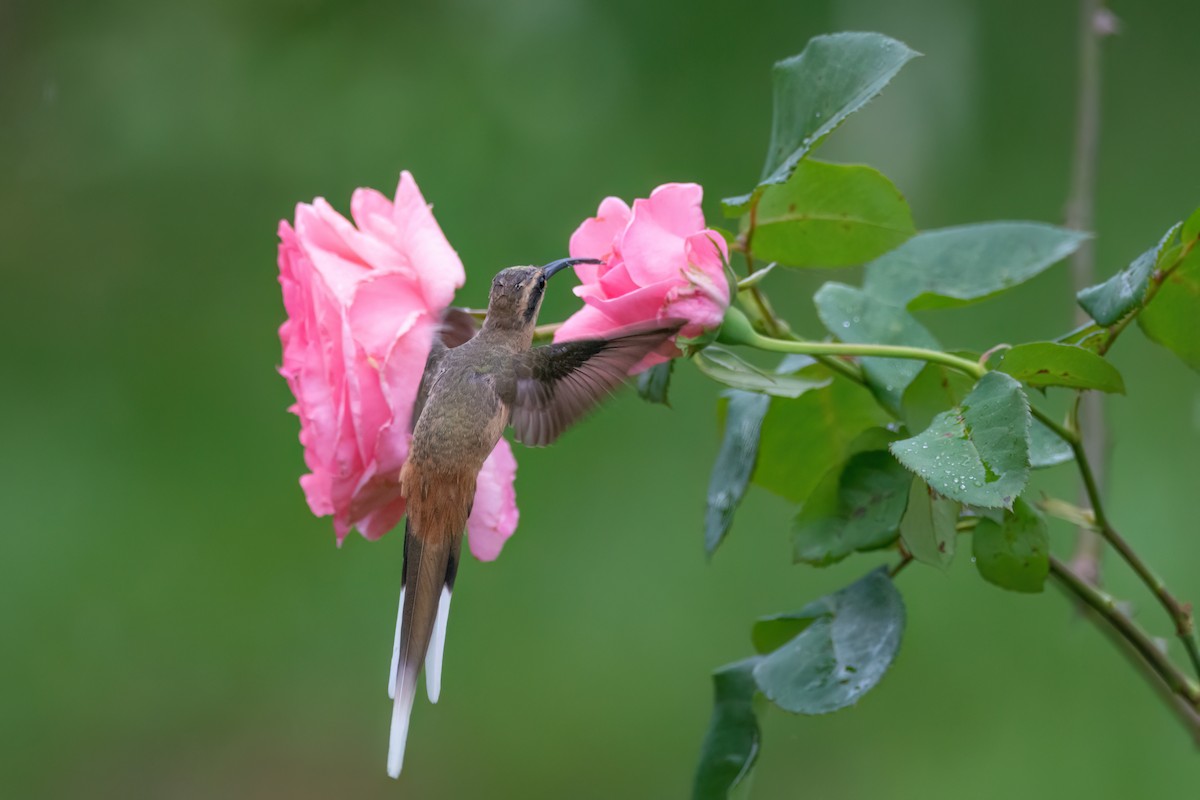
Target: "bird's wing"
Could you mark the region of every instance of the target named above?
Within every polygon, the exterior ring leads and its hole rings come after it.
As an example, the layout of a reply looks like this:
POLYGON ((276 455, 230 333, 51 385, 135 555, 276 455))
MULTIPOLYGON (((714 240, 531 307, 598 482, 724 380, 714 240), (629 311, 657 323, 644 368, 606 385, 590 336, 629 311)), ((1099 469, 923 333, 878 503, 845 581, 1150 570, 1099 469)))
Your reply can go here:
POLYGON ((448 348, 453 348, 459 346, 474 337, 478 330, 477 320, 470 313, 463 309, 449 306, 443 314, 440 330, 442 343, 448 348))
POLYGON ((516 439, 529 446, 549 445, 568 427, 618 387, 627 376, 630 369, 669 338, 677 333, 684 323, 678 319, 627 328, 607 338, 573 340, 532 349, 518 360, 516 392, 511 421, 516 439))
POLYGON ((438 336, 434 338, 422 375, 410 420, 410 431, 413 430, 426 402, 432 381, 436 374, 439 362, 447 350, 460 346, 474 337, 478 329, 477 321, 468 311, 455 307, 448 307, 444 313, 438 331, 438 336))

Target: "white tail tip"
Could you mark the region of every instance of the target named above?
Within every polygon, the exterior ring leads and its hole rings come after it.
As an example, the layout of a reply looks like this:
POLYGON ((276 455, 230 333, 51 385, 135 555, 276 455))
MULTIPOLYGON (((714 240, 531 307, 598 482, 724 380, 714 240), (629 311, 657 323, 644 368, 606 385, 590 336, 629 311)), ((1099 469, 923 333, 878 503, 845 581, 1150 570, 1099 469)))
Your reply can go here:
POLYGON ((425 670, 425 680, 428 697, 431 703, 437 703, 440 693, 441 676, 451 592, 448 586, 443 586, 439 601, 437 614, 426 657, 425 670))
POLYGON ((394 699, 395 695, 400 652, 403 611, 405 595, 405 587, 402 586, 399 598, 399 607, 397 618, 393 650, 389 672, 388 697, 394 699))
POLYGON ((415 674, 406 674, 400 684, 393 708, 387 763, 387 773, 392 778, 398 778, 402 769, 411 714, 415 693, 415 674))

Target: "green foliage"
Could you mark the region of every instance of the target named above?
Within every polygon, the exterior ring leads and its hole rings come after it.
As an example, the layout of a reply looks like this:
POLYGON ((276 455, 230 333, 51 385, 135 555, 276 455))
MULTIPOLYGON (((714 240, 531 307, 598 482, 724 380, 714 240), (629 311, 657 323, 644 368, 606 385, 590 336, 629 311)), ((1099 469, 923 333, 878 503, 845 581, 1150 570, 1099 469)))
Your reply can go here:
POLYGON ((876 297, 913 309, 959 306, 982 300, 1026 281, 1073 252, 1088 238, 1086 234, 1036 222, 992 222, 923 232, 867 265, 864 288, 876 297))
POLYGON ((673 359, 654 366, 639 374, 636 381, 636 388, 640 397, 648 402, 669 405, 668 396, 670 381, 675 362, 673 359))
POLYGON ((893 444, 890 450, 905 466, 919 475, 940 494, 970 505, 992 508, 1009 508, 1024 488, 1029 475, 1029 433, 1031 418, 1028 402, 1018 382, 1003 373, 988 372, 964 399, 962 404, 937 416, 925 431, 913 437, 893 444))
POLYGON ((1113 325, 1144 302, 1150 279, 1161 257, 1169 248, 1170 243, 1182 227, 1182 223, 1176 223, 1164 235, 1156 245, 1139 256, 1126 268, 1101 284, 1083 289, 1077 295, 1078 303, 1102 326, 1113 325))
POLYGON ((735 511, 743 497, 753 471, 759 447, 759 434, 769 403, 769 396, 733 390, 726 393, 727 403, 724 437, 709 482, 705 520, 705 551, 711 556, 727 534, 735 511))
MULTIPOLYGON (((794 399, 772 397, 763 425, 757 465, 753 477, 754 483, 795 502, 804 502, 830 465, 842 462, 852 441, 865 430, 886 424, 889 418, 865 389, 846 380, 833 380, 828 386, 809 391, 794 399)), ((823 366, 805 368, 801 375, 829 375, 823 366)))
MULTIPOLYGON (((800 54, 777 63, 773 72, 773 120, 767 156, 759 186, 784 183, 802 159, 845 119, 879 93, 905 63, 919 54, 900 42, 877 33, 840 33, 814 37, 800 54)), ((723 201, 727 213, 735 217, 744 212, 757 192, 723 201)))
POLYGON ((956 526, 961 508, 960 503, 937 493, 920 477, 912 478, 906 510, 900 524, 900 534, 906 550, 917 560, 943 569, 947 568, 954 558, 958 534, 956 526))
MULTIPOLYGON (((761 658, 753 668, 754 678, 760 690, 777 706, 793 713, 823 714, 854 704, 882 678, 898 651, 905 623, 905 612, 902 600, 885 570, 876 570, 848 587, 814 602, 782 618, 806 626, 788 642, 761 658)), ((781 617, 763 621, 777 629, 781 617)), ((760 641, 772 638, 760 635, 760 641)))
MULTIPOLYGON (((832 282, 821 287, 814 297, 819 317, 829 332, 844 342, 904 345, 933 349, 940 347, 936 339, 904 309, 877 299, 860 289, 832 282)), ((860 361, 869 386, 889 411, 899 411, 904 391, 922 369, 922 361, 903 359, 865 357, 860 361)))
MULTIPOLYGON (((795 267, 839 267, 865 263, 900 244, 915 232, 910 210, 902 195, 890 181, 878 171, 866 166, 833 164, 804 159, 785 184, 764 186, 754 217, 753 251, 758 258, 795 267)), ((749 230, 750 218, 742 217, 742 234, 749 230)))
POLYGON ((761 736, 753 703, 757 688, 752 672, 759 659, 750 658, 721 668, 713 673, 714 695, 714 707, 708 730, 703 743, 693 786, 693 800, 724 800, 734 788, 747 779, 758 755, 761 736))
POLYGON ((1029 452, 1030 466, 1035 469, 1053 466, 1070 461, 1074 455, 1071 446, 1039 420, 1033 419, 1030 431, 1030 443, 1029 452))
POLYGON ((909 473, 885 450, 871 450, 853 454, 847 461, 826 473, 795 519, 792 532, 794 560, 818 566, 830 565, 857 551, 877 549, 893 542, 908 499, 909 473))
POLYGON ((986 517, 979 519, 973 535, 973 553, 978 571, 984 579, 1002 588, 1017 592, 1034 593, 1041 592, 1049 572, 1049 543, 1046 523, 1040 513, 1022 499, 1018 499, 1011 510, 1004 513, 1002 523, 986 517))
MULTIPOLYGON (((1077 299, 1096 321, 1051 340, 999 346, 988 355, 946 352, 913 312, 982 302, 1031 279, 1078 249, 1091 235, 1038 222, 990 222, 915 233, 905 198, 887 178, 868 167, 828 164, 807 159, 812 150, 915 54, 897 42, 868 33, 814 38, 801 55, 776 65, 773 135, 761 184, 749 195, 725 201, 728 214, 742 216, 731 249, 742 250, 749 271, 757 258, 794 267, 835 267, 866 263, 862 287, 827 282, 813 295, 818 317, 834 340, 802 341, 771 310, 761 287, 773 264, 743 280, 744 296, 728 311, 717 342, 789 354, 771 374, 714 347, 694 357, 703 373, 746 392, 730 393, 725 439, 710 482, 705 544, 710 554, 724 537, 749 480, 799 505, 792 522, 793 560, 821 568, 862 552, 894 548, 901 555, 894 572, 914 561, 948 571, 962 535, 971 535, 972 561, 982 579, 1012 592, 1040 593, 1052 571, 1048 526, 1025 494, 1032 470, 1078 460, 1092 509, 1047 496, 1037 502, 1047 513, 1117 540, 1104 517, 1079 430, 1078 401, 1084 391, 1125 393, 1124 377, 1104 356, 1135 314, 1146 334, 1200 371, 1200 210, 1170 229, 1160 242, 1108 281, 1081 291, 1077 299), (1026 385, 1040 403, 1049 387, 1072 391, 1075 402, 1062 426, 1030 403, 1026 385), (879 51, 865 59, 862 47, 872 41, 879 51)), ((757 751, 758 728, 751 704, 756 690, 787 712, 821 714, 851 705, 880 680, 899 648, 906 613, 889 571, 884 568, 795 612, 761 618, 751 630, 757 656, 726 668, 697 779, 697 796, 724 797, 745 775, 757 751)), ((1061 564, 1054 574, 1143 654, 1159 651, 1127 633, 1128 618, 1061 564)), ((1184 702, 1200 708, 1200 691, 1165 667, 1157 674, 1184 702)), ((1192 623, 1187 606, 1166 603, 1186 643, 1192 623)), ((1116 548, 1161 600, 1162 588, 1122 545, 1116 548)), ((1200 675, 1200 642, 1188 649, 1200 675)))
POLYGON ((958 404, 974 385, 973 379, 961 372, 936 363, 926 363, 904 392, 902 398, 901 415, 909 430, 917 431, 926 429, 937 414, 958 404))
POLYGON ((1005 352, 1003 359, 997 369, 1033 387, 1059 386, 1080 389, 1094 389, 1106 392, 1125 393, 1125 387, 1121 375, 1112 364, 1097 354, 1079 347, 1051 342, 1036 342, 1016 346, 1005 352))
POLYGON ((1169 349, 1194 370, 1200 371, 1200 248, 1192 250, 1179 266, 1164 277, 1155 298, 1138 317, 1139 324, 1148 337, 1169 349))
POLYGON ((809 378, 776 373, 768 373, 750 364, 733 353, 720 347, 711 346, 694 356, 693 361, 702 373, 714 380, 734 389, 759 392, 779 397, 796 398, 811 390, 822 388, 830 383, 831 377, 827 374, 809 378))

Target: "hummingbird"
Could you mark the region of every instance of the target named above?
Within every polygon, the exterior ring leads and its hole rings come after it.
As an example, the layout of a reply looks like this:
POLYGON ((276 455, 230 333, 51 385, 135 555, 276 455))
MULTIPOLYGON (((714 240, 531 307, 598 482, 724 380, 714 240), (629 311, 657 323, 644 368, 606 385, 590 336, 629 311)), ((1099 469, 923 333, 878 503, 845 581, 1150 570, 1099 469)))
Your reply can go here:
POLYGON ((396 635, 389 678, 389 695, 394 700, 387 767, 389 776, 397 778, 401 770, 418 676, 424 663, 427 694, 432 703, 438 700, 449 605, 459 563, 461 544, 475 492, 478 473, 505 430, 511 424, 515 439, 529 446, 546 446, 623 382, 631 368, 681 329, 684 320, 667 320, 623 328, 607 336, 532 347, 535 326, 548 279, 566 267, 600 260, 567 258, 542 266, 517 266, 502 270, 493 278, 485 321, 476 334, 472 317, 460 310, 449 311, 427 359, 413 410, 411 446, 399 479, 406 506, 402 583, 396 635))

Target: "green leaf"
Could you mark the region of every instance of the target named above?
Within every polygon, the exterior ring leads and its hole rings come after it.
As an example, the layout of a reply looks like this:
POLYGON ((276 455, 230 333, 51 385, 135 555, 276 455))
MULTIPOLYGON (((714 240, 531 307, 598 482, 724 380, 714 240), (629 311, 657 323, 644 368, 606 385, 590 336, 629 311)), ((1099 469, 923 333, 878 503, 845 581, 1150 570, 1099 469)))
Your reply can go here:
POLYGON ((891 452, 908 468, 919 475, 940 494, 970 505, 992 508, 1009 508, 1026 485, 1029 473, 1029 434, 1031 418, 1028 402, 1018 382, 1010 376, 997 372, 988 372, 958 406, 936 416, 928 428, 917 436, 891 444, 891 452))
POLYGON ((1100 349, 1108 340, 1108 332, 1105 328, 1092 321, 1070 332, 1055 339, 1057 343, 1077 346, 1092 352, 1098 353, 1100 349))
POLYGON ((918 561, 946 569, 952 561, 956 550, 957 536, 956 524, 961 510, 960 503, 940 495, 919 478, 912 478, 906 512, 900 523, 900 535, 906 549, 918 561))
POLYGON ((856 453, 844 464, 830 470, 814 490, 795 519, 792 531, 794 561, 825 566, 841 560, 853 552, 881 548, 895 540, 908 498, 910 475, 885 449, 856 453))
POLYGON ((714 707, 708 730, 703 743, 694 781, 693 800, 725 800, 731 791, 748 777, 757 758, 761 743, 761 735, 753 702, 757 688, 753 675, 753 670, 759 659, 754 657, 721 668, 713 673, 714 695, 714 707))
POLYGON ((709 346, 692 358, 701 372, 718 382, 736 389, 759 392, 779 397, 796 398, 807 392, 828 385, 832 378, 827 375, 812 379, 766 372, 748 363, 732 352, 716 346, 709 346))
MULTIPOLYGON (((831 281, 823 285, 814 297, 819 317, 827 329, 842 341, 857 344, 880 344, 914 346, 929 349, 940 349, 939 343, 920 323, 902 308, 877 299, 860 289, 831 281)), ((890 358, 867 357, 861 359, 862 368, 872 391, 886 407, 899 412, 903 393, 923 367, 922 361, 890 358)))
POLYGON ((1074 456, 1071 446, 1049 428, 1035 418, 1030 429, 1030 448, 1029 455, 1031 468, 1045 468, 1070 461, 1074 456))
POLYGON ((1181 237, 1181 242, 1186 243, 1200 240, 1200 208, 1197 208, 1184 222, 1182 226, 1181 237))
POLYGON ((1049 572, 1049 544, 1046 523, 1038 511, 1023 500, 1017 499, 1011 511, 1005 512, 1002 525, 988 518, 980 518, 973 535, 973 553, 979 573, 985 580, 1008 590, 1027 593, 1042 592, 1049 572))
POLYGON ((926 429, 937 414, 959 404, 973 386, 973 379, 958 371, 939 364, 929 363, 924 366, 904 392, 901 407, 904 421, 909 430, 918 431, 926 429))
POLYGON ((826 603, 829 598, 823 598, 810 604, 800 611, 783 613, 760 618, 753 626, 751 636, 755 651, 761 654, 773 652, 789 642, 816 620, 828 614, 830 610, 826 603))
POLYGON ((1041 223, 1012 221, 985 223, 927 231, 919 234, 869 264, 866 269, 864 289, 879 298, 912 309, 958 306, 982 300, 1026 281, 1073 252, 1088 238, 1087 234, 1041 223))
MULTIPOLYGON (((800 161, 846 118, 877 95, 906 62, 920 54, 900 42, 877 33, 838 33, 811 38, 801 54, 776 63, 773 72, 773 120, 768 153, 759 185, 784 183, 800 161)), ((756 193, 722 201, 727 214, 740 217, 756 193)))
MULTIPOLYGON (((868 428, 885 425, 890 419, 866 389, 850 381, 837 380, 822 388, 810 391, 794 399, 773 397, 761 431, 758 460, 753 478, 755 484, 795 502, 804 502, 831 464, 844 462, 849 445, 857 436, 868 428)), ((811 366, 802 370, 797 377, 810 378, 829 375, 823 366, 811 366)))
POLYGON ((1108 392, 1124 393, 1125 389, 1122 377, 1117 369, 1102 357, 1090 351, 1079 347, 1051 342, 1036 342, 1014 346, 1005 352, 999 370, 1034 387, 1059 386, 1080 389, 1092 389, 1108 392))
POLYGON ((648 402, 660 404, 669 406, 668 393, 673 366, 676 361, 672 360, 654 366, 637 375, 636 386, 639 396, 648 402))
POLYGON ((705 519, 705 546, 707 554, 711 556, 727 534, 735 511, 744 496, 758 454, 760 430, 770 402, 769 396, 735 390, 727 393, 727 407, 724 438, 711 475, 707 493, 707 505, 705 519))
POLYGON ((905 613, 902 600, 884 569, 878 569, 846 588, 812 603, 790 617, 810 621, 808 625, 790 641, 759 660, 752 673, 759 688, 775 705, 793 713, 810 714, 828 713, 851 705, 877 684, 891 664, 898 650, 905 622, 905 613))
MULTIPOLYGON (((902 195, 885 176, 870 167, 804 160, 785 184, 766 186, 757 207, 752 244, 754 255, 761 259, 798 267, 836 267, 862 264, 892 249, 915 233, 910 210, 902 195)), ((744 216, 742 223, 743 234, 749 229, 750 219, 744 216)))
POLYGON ((1151 274, 1153 273, 1161 253, 1168 248, 1175 235, 1182 228, 1182 223, 1175 223, 1154 247, 1140 255, 1127 267, 1104 282, 1081 290, 1077 295, 1077 301, 1098 324, 1108 326, 1114 324, 1143 303, 1151 274))
POLYGON ((1171 350, 1194 370, 1200 371, 1200 247, 1194 247, 1181 264, 1167 274, 1152 301, 1138 317, 1139 324, 1148 337, 1171 350))

